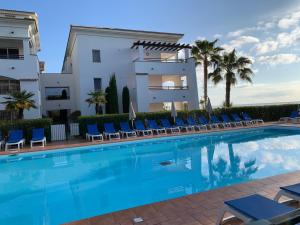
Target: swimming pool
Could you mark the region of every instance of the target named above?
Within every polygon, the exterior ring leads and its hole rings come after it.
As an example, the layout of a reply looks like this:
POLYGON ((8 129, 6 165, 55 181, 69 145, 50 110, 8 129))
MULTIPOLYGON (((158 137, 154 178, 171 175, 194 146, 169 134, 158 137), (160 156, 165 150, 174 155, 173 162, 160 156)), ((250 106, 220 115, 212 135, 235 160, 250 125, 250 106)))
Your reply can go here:
POLYGON ((245 129, 237 131, 230 131, 206 134, 187 135, 121 143, 83 147, 65 150, 21 154, 17 156, 0 156, 0 224, 21 225, 56 225, 97 215, 204 191, 224 186, 293 171, 300 169, 300 128, 282 128, 273 126, 272 127, 245 129))

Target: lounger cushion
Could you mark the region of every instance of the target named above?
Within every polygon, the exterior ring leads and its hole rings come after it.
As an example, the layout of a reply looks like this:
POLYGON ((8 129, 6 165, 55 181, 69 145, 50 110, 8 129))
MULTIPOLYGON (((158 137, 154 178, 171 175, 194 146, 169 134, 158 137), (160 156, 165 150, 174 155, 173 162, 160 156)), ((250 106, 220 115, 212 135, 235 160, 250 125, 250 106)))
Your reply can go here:
POLYGON ((225 204, 227 205, 246 216, 255 220, 266 219, 270 219, 276 216, 277 216, 290 212, 294 210, 295 209, 282 204, 280 204, 274 201, 264 197, 260 195, 255 194, 249 196, 234 200, 226 201, 225 204))
POLYGON ((286 191, 287 191, 300 196, 300 183, 292 185, 281 187, 279 188, 286 191))

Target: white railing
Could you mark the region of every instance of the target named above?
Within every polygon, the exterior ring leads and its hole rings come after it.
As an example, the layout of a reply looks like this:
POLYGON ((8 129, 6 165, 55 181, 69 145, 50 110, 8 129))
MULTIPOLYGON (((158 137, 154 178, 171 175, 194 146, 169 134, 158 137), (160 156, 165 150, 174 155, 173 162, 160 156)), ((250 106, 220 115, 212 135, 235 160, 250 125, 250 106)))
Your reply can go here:
POLYGON ((66 135, 65 124, 58 124, 56 125, 51 125, 51 141, 57 141, 66 140, 66 135))

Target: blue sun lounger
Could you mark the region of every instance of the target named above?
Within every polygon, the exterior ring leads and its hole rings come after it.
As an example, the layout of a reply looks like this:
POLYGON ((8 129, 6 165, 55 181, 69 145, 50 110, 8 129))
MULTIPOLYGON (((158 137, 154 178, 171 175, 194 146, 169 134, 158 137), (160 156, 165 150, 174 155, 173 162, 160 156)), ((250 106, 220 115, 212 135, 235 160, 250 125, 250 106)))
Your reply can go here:
POLYGON ((199 130, 197 131, 203 130, 201 129, 207 130, 207 125, 197 124, 193 117, 189 116, 187 119, 187 121, 188 125, 193 126, 195 130, 199 130))
POLYGON ((177 126, 178 126, 181 132, 182 131, 190 131, 194 130, 194 127, 189 125, 185 124, 182 118, 178 118, 178 116, 175 120, 176 127, 177 126))
POLYGON ((241 126, 243 125, 239 122, 232 121, 227 114, 221 114, 221 117, 224 123, 226 123, 233 127, 240 126, 241 126))
POLYGON ((254 124, 262 123, 263 125, 264 121, 261 119, 252 119, 249 115, 248 113, 244 112, 243 111, 242 116, 245 121, 250 121, 254 124))
POLYGON ((101 133, 100 133, 98 129, 97 124, 88 124, 87 127, 86 139, 89 140, 94 141, 96 137, 99 141, 103 141, 103 137, 101 133))
POLYGON ((219 120, 217 116, 213 115, 211 115, 211 123, 220 128, 231 127, 231 125, 227 123, 224 123, 219 120))
POLYGON ((211 128, 209 129, 213 128, 217 128, 219 127, 215 125, 208 122, 206 118, 203 116, 199 116, 198 121, 199 119, 199 124, 204 125, 208 128, 206 129, 211 128))
POLYGON ((21 130, 10 130, 8 135, 8 139, 5 145, 5 149, 6 151, 9 150, 9 146, 12 146, 17 145, 17 150, 19 150, 19 149, 24 147, 25 139, 23 137, 23 131, 21 130))
POLYGON ((30 143, 31 149, 35 143, 41 143, 43 148, 44 146, 45 148, 46 143, 46 139, 45 135, 44 128, 36 128, 32 129, 32 137, 30 141, 30 143))
POLYGON ((167 132, 173 133, 177 133, 180 132, 180 128, 177 126, 172 126, 169 121, 168 119, 160 119, 160 120, 162 127, 164 127, 165 128, 167 132))
POLYGON ((127 122, 120 122, 120 132, 121 136, 128 138, 129 137, 134 137, 136 136, 136 132, 130 128, 129 123, 127 122))
POLYGON ((106 139, 111 140, 112 138, 116 139, 120 139, 120 133, 116 131, 116 130, 113 123, 104 123, 104 131, 103 133, 105 138, 108 138, 106 139))
POLYGON ((166 129, 158 125, 156 121, 154 120, 148 120, 148 128, 149 128, 154 132, 152 133, 161 134, 166 134, 166 129))
POLYGON ((295 209, 262 196, 257 194, 252 195, 233 200, 231 200, 224 202, 224 206, 218 219, 216 224, 221 225, 224 221, 224 216, 227 211, 232 214, 246 223, 253 221, 262 220, 266 220, 294 211, 295 209))
POLYGON ((142 121, 141 120, 137 120, 134 122, 137 134, 142 136, 147 135, 153 135, 153 133, 151 129, 146 129, 142 121))
POLYGON ((280 187, 280 190, 276 195, 274 199, 275 201, 279 201, 279 199, 283 196, 296 200, 300 202, 300 183, 296 184, 295 184, 287 186, 280 187))
POLYGON ((293 110, 295 111, 292 111, 289 117, 284 117, 280 118, 280 120, 278 121, 285 122, 286 122, 297 119, 300 119, 300 116, 298 111, 297 110, 293 110))
POLYGON ((242 118, 236 113, 232 113, 231 115, 234 121, 238 123, 242 123, 240 124, 247 126, 253 124, 251 122, 240 119, 242 118))

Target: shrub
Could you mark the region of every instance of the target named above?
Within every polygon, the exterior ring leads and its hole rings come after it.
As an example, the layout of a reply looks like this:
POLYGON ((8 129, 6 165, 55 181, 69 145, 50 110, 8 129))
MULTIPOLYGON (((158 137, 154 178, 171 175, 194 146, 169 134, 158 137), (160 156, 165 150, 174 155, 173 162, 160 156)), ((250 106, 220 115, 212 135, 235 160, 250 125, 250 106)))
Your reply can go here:
POLYGON ((24 134, 24 138, 28 141, 31 139, 32 129, 35 128, 44 128, 45 130, 45 135, 49 141, 51 140, 51 136, 50 125, 52 124, 52 120, 47 118, 48 119, 36 119, 26 120, 6 121, 0 121, 0 130, 2 131, 2 135, 5 136, 9 135, 8 134, 8 131, 12 129, 19 129, 23 130, 24 134))
MULTIPOLYGON (((247 112, 251 117, 256 118, 262 118, 265 122, 272 121, 278 121, 280 117, 289 116, 292 111, 297 109, 297 105, 271 105, 267 106, 248 106, 242 107, 222 108, 218 108, 214 109, 214 114, 219 115, 222 113, 226 113, 229 114, 234 112, 240 114, 243 112, 247 112)), ((93 116, 80 116, 78 119, 81 135, 84 135, 86 132, 86 125, 95 123, 98 124, 99 129, 103 131, 103 122, 113 122, 116 129, 119 129, 119 122, 124 121, 128 121, 128 114, 109 114, 93 116)), ((160 112, 136 113, 137 119, 141 120, 152 119, 157 120, 161 118, 168 118, 172 122, 173 122, 169 111, 162 111, 160 112)), ((191 111, 177 111, 178 117, 181 117, 185 119, 189 116, 198 117, 199 115, 203 115, 207 116, 206 110, 193 110, 191 111)))
POLYGON ((122 99, 123 113, 128 113, 129 111, 130 97, 129 90, 127 86, 126 85, 123 89, 122 94, 122 99))
POLYGON ((119 112, 118 105, 118 97, 117 88, 116 79, 115 75, 112 75, 109 82, 109 86, 110 87, 106 88, 106 98, 107 102, 106 107, 106 113, 112 114, 117 113, 119 112))

